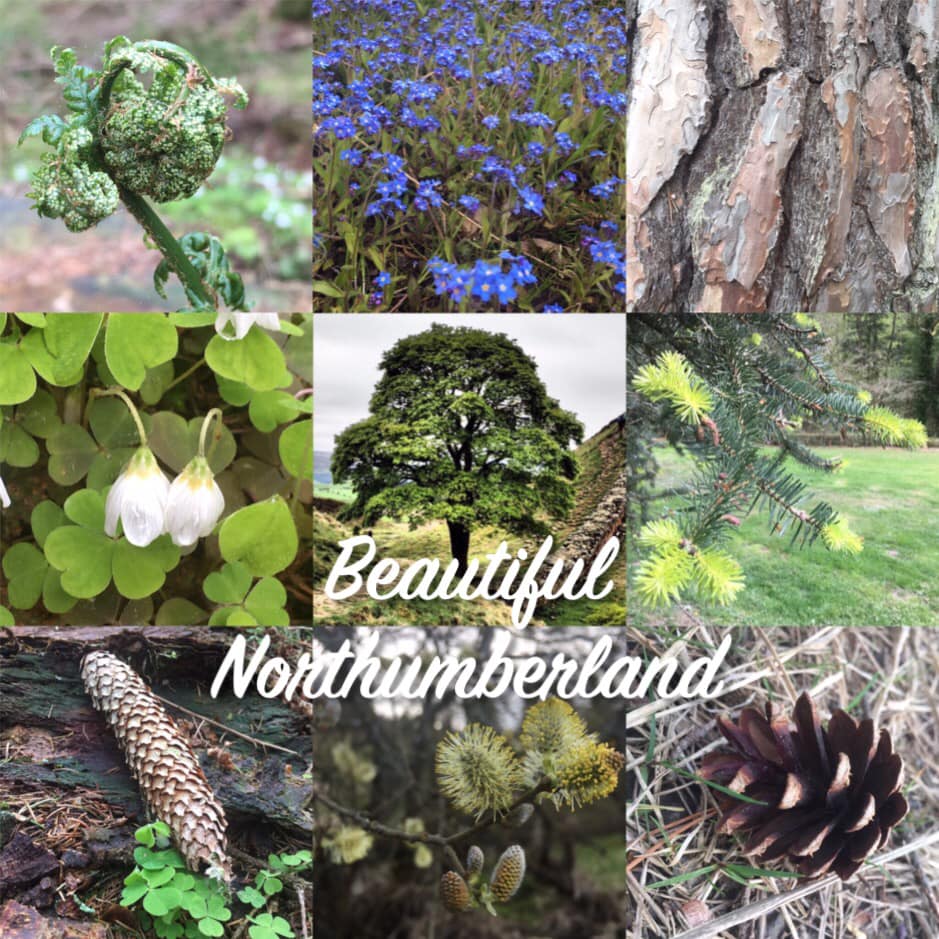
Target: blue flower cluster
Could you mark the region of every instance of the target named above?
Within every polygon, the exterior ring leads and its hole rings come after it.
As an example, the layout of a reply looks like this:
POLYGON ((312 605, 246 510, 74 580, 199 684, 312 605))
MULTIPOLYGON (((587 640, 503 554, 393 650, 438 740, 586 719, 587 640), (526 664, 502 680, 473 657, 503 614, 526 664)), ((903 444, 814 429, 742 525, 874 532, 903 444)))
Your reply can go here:
POLYGON ((426 267, 434 275, 434 289, 437 296, 447 295, 458 304, 470 295, 486 304, 492 302, 502 306, 516 299, 518 295, 516 287, 538 283, 527 258, 504 251, 500 255, 500 263, 493 263, 478 259, 472 267, 460 267, 436 257, 431 258, 426 267), (508 262, 508 269, 503 271, 503 262, 508 262))
MULTIPOLYGON (((326 233, 324 249, 337 245, 330 277, 344 282, 347 295, 361 282, 337 224, 356 226, 359 262, 377 249, 389 271, 381 271, 371 294, 358 293, 360 303, 399 309, 414 264, 425 263, 433 275, 434 293, 460 304, 477 300, 483 308, 504 308, 515 301, 525 310, 561 311, 560 297, 573 309, 608 310, 612 290, 625 293, 625 261, 623 243, 627 45, 627 20, 621 4, 600 4, 592 0, 391 0, 313 0, 313 88, 314 166, 318 218, 337 229, 326 233), (474 256, 493 258, 503 246, 524 245, 529 259, 503 251, 498 262, 481 260, 466 268, 444 261, 458 239, 472 243, 474 256), (568 276, 566 284, 533 273, 573 266, 583 272, 593 264, 613 266, 615 279, 568 276), (587 221, 580 247, 551 233, 578 229, 587 221)), ((433 303, 428 278, 421 281, 422 302, 433 303)))
MULTIPOLYGON (((599 238, 596 231, 592 229, 586 229, 586 233, 582 240, 582 244, 589 249, 592 260, 596 263, 607 264, 613 267, 614 273, 622 279, 614 284, 614 289, 625 297, 626 290, 625 277, 625 249, 622 242, 599 238)), ((616 235, 619 227, 611 221, 604 221, 600 227, 600 235, 616 235)))

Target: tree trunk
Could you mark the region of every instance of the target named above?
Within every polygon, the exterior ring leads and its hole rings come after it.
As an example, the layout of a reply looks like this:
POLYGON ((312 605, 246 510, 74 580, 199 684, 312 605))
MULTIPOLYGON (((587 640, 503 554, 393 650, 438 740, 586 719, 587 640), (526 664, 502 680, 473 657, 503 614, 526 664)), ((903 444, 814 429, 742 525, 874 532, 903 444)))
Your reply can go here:
POLYGON ((458 574, 462 575, 468 569, 468 555, 470 536, 470 530, 461 524, 447 521, 452 557, 458 561, 458 574))
POLYGON ((935 116, 936 64, 939 53, 939 0, 626 0, 632 47, 627 154, 627 309, 631 312, 859 312, 935 310, 939 299, 939 176, 935 116))

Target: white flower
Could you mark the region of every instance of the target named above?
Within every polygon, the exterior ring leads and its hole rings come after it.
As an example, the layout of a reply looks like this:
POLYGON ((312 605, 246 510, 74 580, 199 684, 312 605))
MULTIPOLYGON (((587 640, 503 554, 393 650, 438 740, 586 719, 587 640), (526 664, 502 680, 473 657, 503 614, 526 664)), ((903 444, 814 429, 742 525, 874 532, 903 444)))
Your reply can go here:
POLYGON ((161 471, 153 454, 147 446, 139 448, 109 492, 106 503, 105 532, 112 537, 116 535, 118 518, 122 522, 124 534, 128 542, 139 547, 146 547, 165 532, 165 515, 170 483, 165 474, 161 471))
POLYGON ((194 544, 200 538, 211 534, 225 507, 224 497, 205 458, 196 456, 171 484, 166 506, 165 527, 176 545, 186 547, 194 544))
POLYGON ((5 508, 10 507, 11 501, 8 492, 1 478, 0 481, 0 504, 5 508))
POLYGON ((216 332, 225 340, 243 339, 253 325, 257 325, 262 328, 273 331, 280 331, 280 321, 277 313, 243 313, 219 312, 215 324, 216 332), (230 324, 234 331, 234 336, 227 328, 230 324))

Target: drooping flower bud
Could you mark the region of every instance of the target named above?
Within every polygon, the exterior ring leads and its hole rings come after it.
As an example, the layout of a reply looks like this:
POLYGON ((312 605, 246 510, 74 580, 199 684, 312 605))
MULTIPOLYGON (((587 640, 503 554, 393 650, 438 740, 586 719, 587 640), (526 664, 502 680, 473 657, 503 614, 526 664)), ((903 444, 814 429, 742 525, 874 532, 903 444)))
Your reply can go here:
POLYGON ((184 469, 170 485, 166 506, 165 528, 176 545, 183 547, 191 546, 201 537, 207 537, 213 530, 225 508, 224 498, 205 457, 196 456, 184 469))
POLYGON ((111 537, 116 537, 118 520, 122 522, 124 534, 128 542, 138 547, 146 547, 164 533, 166 506, 170 488, 170 481, 160 469, 152 452, 148 447, 142 446, 135 453, 108 493, 105 510, 105 532, 111 537))

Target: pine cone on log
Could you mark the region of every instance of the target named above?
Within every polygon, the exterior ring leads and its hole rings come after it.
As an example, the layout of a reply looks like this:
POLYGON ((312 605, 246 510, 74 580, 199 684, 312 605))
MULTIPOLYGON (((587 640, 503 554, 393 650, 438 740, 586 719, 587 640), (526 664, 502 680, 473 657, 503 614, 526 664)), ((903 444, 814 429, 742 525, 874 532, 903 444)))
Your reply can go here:
POLYGON ((127 665, 109 652, 92 652, 82 659, 81 672, 85 687, 96 708, 103 713, 114 732, 151 815, 169 825, 176 843, 190 870, 207 873, 227 883, 231 881, 231 864, 227 855, 226 836, 227 823, 223 808, 216 798, 192 750, 175 723, 139 676, 127 665))
POLYGON ((833 711, 827 727, 823 728, 811 698, 804 692, 796 703, 791 720, 774 716, 768 704, 765 717, 756 708, 744 708, 737 724, 724 717, 718 718, 718 728, 733 748, 705 756, 699 775, 757 802, 744 802, 716 792, 722 813, 721 832, 749 832, 745 853, 766 862, 786 857, 804 877, 813 878, 834 870, 843 881, 851 877, 869 856, 885 844, 890 831, 906 814, 909 806, 901 792, 903 765, 901 757, 893 752, 890 734, 883 728, 876 739, 873 720, 856 721, 840 709, 833 711))

